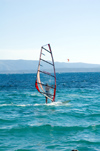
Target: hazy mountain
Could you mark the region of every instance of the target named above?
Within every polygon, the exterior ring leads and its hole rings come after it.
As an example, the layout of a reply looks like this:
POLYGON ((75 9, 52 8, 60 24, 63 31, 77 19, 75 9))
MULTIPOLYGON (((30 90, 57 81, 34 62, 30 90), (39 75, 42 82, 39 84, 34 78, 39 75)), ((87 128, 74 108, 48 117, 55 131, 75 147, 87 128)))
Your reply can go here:
POLYGON ((55 64, 58 69, 58 67, 61 68, 100 68, 100 65, 96 64, 90 64, 78 62, 79 63, 68 63, 60 62, 56 62, 55 64))
MULTIPOLYGON (((32 73, 37 72, 38 65, 38 61, 34 60, 36 61, 30 60, 0 60, 0 73, 32 73)), ((55 62, 56 73, 57 72, 100 72, 100 65, 96 64, 79 63, 71 63, 59 62, 55 62)), ((46 66, 45 67, 46 69, 46 66)))

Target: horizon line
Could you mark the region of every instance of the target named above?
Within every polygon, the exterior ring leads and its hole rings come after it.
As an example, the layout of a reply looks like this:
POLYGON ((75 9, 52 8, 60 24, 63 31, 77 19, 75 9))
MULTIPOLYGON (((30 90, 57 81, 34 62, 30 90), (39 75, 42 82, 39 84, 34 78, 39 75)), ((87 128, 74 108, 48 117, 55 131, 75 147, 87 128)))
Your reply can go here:
MULTIPOLYGON (((35 60, 29 59, 31 60, 27 59, 0 59, 0 61, 21 61, 19 60, 24 61, 38 61, 40 60, 35 60)), ((55 63, 59 62, 57 63, 69 63, 67 64, 74 63, 78 63, 89 64, 100 65, 100 63, 93 63, 81 62, 69 62, 65 61, 67 62, 59 61, 54 61, 55 63)))

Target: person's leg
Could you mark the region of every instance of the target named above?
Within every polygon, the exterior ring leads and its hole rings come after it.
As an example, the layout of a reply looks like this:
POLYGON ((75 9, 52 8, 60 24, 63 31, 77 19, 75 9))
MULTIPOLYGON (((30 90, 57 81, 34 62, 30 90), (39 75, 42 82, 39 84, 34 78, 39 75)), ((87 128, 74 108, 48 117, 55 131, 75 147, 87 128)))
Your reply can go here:
POLYGON ((46 105, 47 103, 47 96, 46 98, 46 105))

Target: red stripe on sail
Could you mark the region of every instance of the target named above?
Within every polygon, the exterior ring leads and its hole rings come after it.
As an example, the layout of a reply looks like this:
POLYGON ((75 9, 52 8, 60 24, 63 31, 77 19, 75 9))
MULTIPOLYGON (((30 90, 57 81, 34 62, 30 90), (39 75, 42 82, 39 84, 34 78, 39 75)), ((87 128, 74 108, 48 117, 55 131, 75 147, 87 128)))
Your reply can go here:
POLYGON ((37 81, 36 79, 35 85, 36 89, 40 92, 37 82, 37 81))

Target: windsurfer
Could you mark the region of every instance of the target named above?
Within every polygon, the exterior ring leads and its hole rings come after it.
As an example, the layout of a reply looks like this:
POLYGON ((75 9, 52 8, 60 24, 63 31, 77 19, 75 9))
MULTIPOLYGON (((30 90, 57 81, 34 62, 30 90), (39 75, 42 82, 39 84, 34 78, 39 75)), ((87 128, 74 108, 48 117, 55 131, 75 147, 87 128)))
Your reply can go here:
MULTIPOLYGON (((46 89, 46 95, 49 96, 51 94, 49 92, 50 88, 46 82, 45 91, 46 89)), ((46 105, 47 103, 47 96, 46 98, 46 105)))

